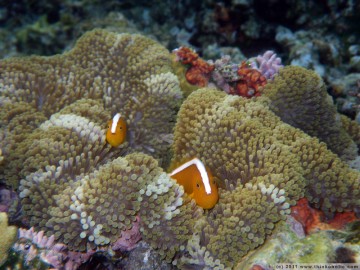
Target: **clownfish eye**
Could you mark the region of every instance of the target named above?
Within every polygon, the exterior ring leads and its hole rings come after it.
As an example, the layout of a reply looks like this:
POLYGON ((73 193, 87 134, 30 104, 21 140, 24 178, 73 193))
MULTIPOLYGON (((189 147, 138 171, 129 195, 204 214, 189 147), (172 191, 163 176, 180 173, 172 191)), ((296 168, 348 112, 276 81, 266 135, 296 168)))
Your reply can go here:
POLYGON ((122 127, 122 126, 120 126, 119 128, 121 131, 122 127))
POLYGON ((26 250, 30 249, 31 245, 29 244, 25 244, 24 247, 25 251, 26 250))
POLYGON ((196 185, 197 188, 200 188, 200 184, 198 182, 196 185))

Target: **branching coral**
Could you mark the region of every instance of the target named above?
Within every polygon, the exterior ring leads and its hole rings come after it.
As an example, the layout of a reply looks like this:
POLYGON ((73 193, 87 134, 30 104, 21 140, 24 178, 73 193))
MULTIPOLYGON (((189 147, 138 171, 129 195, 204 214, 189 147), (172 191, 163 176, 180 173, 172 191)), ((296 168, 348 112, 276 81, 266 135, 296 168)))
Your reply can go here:
POLYGON ((283 67, 281 63, 281 58, 277 57, 275 52, 270 50, 266 51, 263 55, 259 55, 255 58, 249 59, 250 64, 253 69, 255 69, 259 70, 264 77, 268 80, 273 78, 279 71, 279 69, 283 67))
POLYGON ((350 136, 346 132, 342 126, 339 115, 337 113, 330 96, 327 94, 324 82, 315 72, 296 66, 288 66, 279 70, 279 74, 263 88, 262 93, 270 99, 270 107, 273 112, 281 118, 281 120, 293 126, 301 129, 308 134, 316 137, 327 144, 328 148, 344 159, 353 159, 357 153, 357 148, 350 136))
POLYGON ((237 73, 239 77, 239 80, 236 84, 234 88, 231 92, 229 93, 238 95, 249 98, 253 96, 258 96, 262 93, 258 90, 265 85, 266 85, 266 79, 261 73, 261 72, 256 69, 253 69, 248 63, 244 62, 238 67, 237 73))
POLYGON ((174 61, 173 65, 179 78, 186 77, 187 83, 182 80, 181 85, 186 96, 191 91, 197 90, 196 86, 195 88, 190 85, 204 87, 208 86, 213 87, 215 86, 230 94, 243 96, 248 98, 261 95, 259 89, 265 85, 268 79, 272 79, 274 75, 278 73, 279 69, 282 67, 280 58, 276 58, 276 54, 271 51, 267 51, 263 56, 259 56, 250 62, 244 61, 240 64, 231 63, 230 56, 226 55, 218 59, 214 62, 211 60, 206 62, 198 56, 198 54, 186 47, 182 47, 173 51, 174 57, 174 61), (177 62, 191 66, 185 71, 177 62), (259 68, 257 63, 259 63, 259 68))
POLYGON ((269 100, 264 97, 249 100, 234 96, 229 96, 222 92, 210 89, 202 89, 191 94, 181 107, 175 131, 174 146, 174 164, 195 156, 202 160, 219 180, 221 185, 219 203, 207 214, 205 224, 189 243, 186 250, 192 255, 184 255, 178 263, 192 263, 213 267, 220 263, 230 267, 246 253, 262 243, 275 224, 299 198, 306 196, 314 205, 327 213, 337 211, 360 211, 359 193, 360 181, 360 174, 352 170, 335 155, 327 149, 325 144, 282 122, 268 107, 269 100), (256 216, 264 218, 260 223, 256 216), (244 210, 238 206, 243 206, 244 210))
POLYGON ((32 269, 42 269, 42 265, 50 266, 50 265, 56 269, 62 270, 63 269, 76 270, 83 262, 87 261, 94 252, 82 253, 69 251, 65 245, 61 243, 55 243, 53 235, 49 237, 45 236, 43 231, 35 232, 33 227, 28 230, 19 228, 18 239, 13 247, 14 251, 19 252, 24 261, 24 264, 32 269))

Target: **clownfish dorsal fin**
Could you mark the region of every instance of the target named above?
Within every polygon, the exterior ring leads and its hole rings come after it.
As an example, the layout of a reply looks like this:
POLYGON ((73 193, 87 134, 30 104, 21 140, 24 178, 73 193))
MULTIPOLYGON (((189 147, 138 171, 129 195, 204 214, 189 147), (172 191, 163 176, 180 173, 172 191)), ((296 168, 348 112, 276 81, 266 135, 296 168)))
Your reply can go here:
POLYGON ((202 181, 204 185, 206 193, 209 194, 211 194, 211 189, 209 177, 204 164, 197 158, 194 158, 189 161, 183 164, 171 172, 170 175, 171 176, 176 174, 193 165, 195 165, 197 168, 201 176, 202 181))
POLYGON ((114 134, 115 134, 117 125, 118 125, 119 119, 121 118, 121 114, 119 113, 117 113, 113 118, 111 129, 111 133, 114 134))

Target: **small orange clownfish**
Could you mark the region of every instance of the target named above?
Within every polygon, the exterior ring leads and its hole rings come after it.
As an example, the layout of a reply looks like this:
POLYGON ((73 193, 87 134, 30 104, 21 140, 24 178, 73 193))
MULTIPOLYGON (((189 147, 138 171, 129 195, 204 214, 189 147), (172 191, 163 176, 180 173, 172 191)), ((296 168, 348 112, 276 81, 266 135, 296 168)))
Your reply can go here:
POLYGON ((193 159, 183 164, 174 170, 169 174, 171 178, 177 179, 177 182, 183 186, 185 191, 190 197, 194 199, 199 206, 205 209, 210 209, 214 207, 217 202, 219 198, 218 192, 218 188, 209 169, 205 167, 203 163, 197 158, 193 158, 193 159))
POLYGON ((113 118, 113 119, 108 122, 108 127, 106 135, 106 139, 108 143, 114 147, 116 147, 120 145, 125 141, 127 128, 126 126, 126 122, 124 118, 122 118, 120 113, 117 113, 113 118))

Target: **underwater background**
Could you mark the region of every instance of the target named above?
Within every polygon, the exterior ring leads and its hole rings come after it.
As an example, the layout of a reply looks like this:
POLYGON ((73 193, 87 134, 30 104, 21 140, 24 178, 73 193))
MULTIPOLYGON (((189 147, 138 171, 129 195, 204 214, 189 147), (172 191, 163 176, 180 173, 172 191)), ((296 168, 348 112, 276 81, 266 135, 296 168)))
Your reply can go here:
POLYGON ((0 269, 275 269, 277 263, 349 263, 360 264, 360 2, 348 0, 298 1, 293 0, 165 1, 31 1, 0 0, 0 269), (208 197, 199 191, 205 183, 199 172, 190 171, 185 177, 195 188, 191 191, 171 172, 193 158, 199 159, 209 175, 216 201, 208 204, 208 197), (122 116, 121 138, 115 142, 109 139, 109 130, 118 126, 117 112, 122 116))

